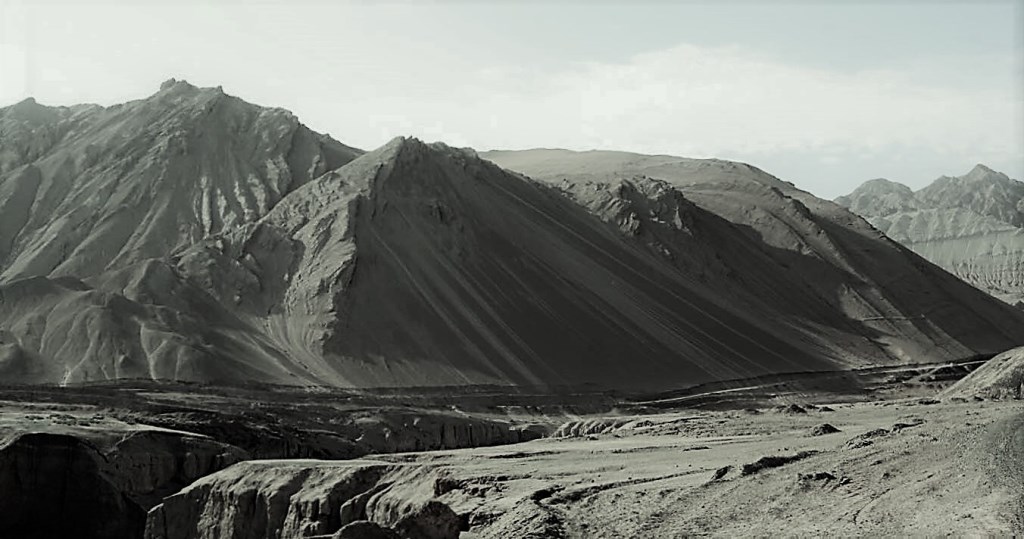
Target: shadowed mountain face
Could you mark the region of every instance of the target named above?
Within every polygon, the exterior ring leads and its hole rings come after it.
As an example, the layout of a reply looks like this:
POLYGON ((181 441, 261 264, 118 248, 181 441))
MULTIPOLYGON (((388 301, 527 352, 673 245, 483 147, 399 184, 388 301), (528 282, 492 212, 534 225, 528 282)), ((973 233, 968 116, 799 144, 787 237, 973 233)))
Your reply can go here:
POLYGON ((741 163, 599 151, 530 150, 486 152, 482 157, 557 187, 636 240, 726 301, 775 326, 788 342, 808 341, 824 356, 849 365, 916 358, 937 360, 987 351, 1000 351, 1023 339, 1020 313, 988 298, 879 233, 865 221, 834 203, 821 200, 753 167, 741 163))
POLYGON ((1024 184, 979 164, 967 174, 959 177, 941 177, 930 185, 916 192, 903 185, 885 180, 872 180, 836 201, 863 216, 877 228, 914 251, 979 288, 1012 304, 1024 302, 1024 184))
POLYGON ((257 290, 221 290, 222 298, 239 297, 252 315, 269 321, 281 343, 303 343, 305 363, 321 379, 356 386, 480 384, 552 385, 639 388, 661 387, 777 371, 827 368, 829 362, 797 343, 787 343, 770 328, 723 303, 660 259, 552 188, 520 178, 466 151, 404 139, 397 140, 296 191, 247 233, 217 239, 184 255, 181 262, 199 282, 264 282, 257 290), (246 275, 231 280, 220 275, 246 275))
POLYGON ((900 247, 846 211, 743 164, 612 153, 498 153, 489 159, 549 181, 538 182, 501 168, 470 151, 400 138, 366 155, 306 129, 284 110, 257 107, 218 91, 171 80, 151 98, 114 107, 51 108, 27 101, 0 111, 0 220, 0 376, 9 381, 45 383, 144 378, 230 383, 255 382, 367 387, 489 384, 659 390, 723 379, 890 362, 950 359, 1008 348, 1024 338, 1024 315, 990 299, 900 247))

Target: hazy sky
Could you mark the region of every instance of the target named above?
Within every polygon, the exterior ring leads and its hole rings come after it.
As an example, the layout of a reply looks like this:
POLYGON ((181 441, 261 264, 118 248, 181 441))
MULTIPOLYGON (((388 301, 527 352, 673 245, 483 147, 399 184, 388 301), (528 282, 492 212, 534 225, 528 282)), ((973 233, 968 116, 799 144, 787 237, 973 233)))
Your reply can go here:
POLYGON ((44 104, 113 103, 148 96, 168 77, 184 78, 200 86, 222 85, 226 92, 259 104, 291 109, 307 124, 350 145, 371 149, 400 134, 480 149, 546 147, 611 149, 740 160, 751 163, 824 197, 834 197, 873 177, 887 177, 919 188, 941 174, 964 174, 978 161, 1024 180, 1024 43, 1022 2, 668 2, 417 2, 202 2, 141 1, 71 2, 0 0, 0 106, 32 96, 44 104))

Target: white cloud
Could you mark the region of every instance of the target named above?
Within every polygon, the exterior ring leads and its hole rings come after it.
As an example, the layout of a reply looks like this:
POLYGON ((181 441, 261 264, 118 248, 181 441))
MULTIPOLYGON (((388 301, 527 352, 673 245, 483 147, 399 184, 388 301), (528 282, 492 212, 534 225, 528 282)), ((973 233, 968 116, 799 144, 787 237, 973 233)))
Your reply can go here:
MULTIPOLYGON (((383 17, 345 7, 316 18, 285 5, 228 16, 226 12, 184 11, 173 8, 98 10, 93 7, 61 11, 75 25, 38 13, 30 20, 9 9, 0 21, 0 107, 30 94, 51 105, 88 101, 107 104, 145 96, 167 77, 186 78, 199 85, 222 85, 229 92, 256 103, 292 109, 307 125, 367 150, 401 134, 481 149, 543 147, 600 148, 748 161, 822 194, 832 194, 813 182, 853 182, 882 175, 913 182, 900 174, 954 173, 980 160, 1020 177, 1024 155, 1024 100, 1020 60, 1010 55, 932 55, 898 68, 853 71, 839 58, 834 69, 809 67, 746 47, 679 46, 636 55, 622 62, 570 63, 559 51, 512 54, 490 42, 456 39, 444 47, 429 30, 447 22, 442 17, 395 8, 383 17), (387 28, 386 47, 380 40, 381 28, 387 28), (162 20, 160 25, 141 24, 141 20, 162 20), (181 28, 189 28, 188 39, 181 39, 181 28), (927 170, 913 161, 930 161, 927 170)), ((607 36, 608 40, 630 39, 628 34, 607 36)))
MULTIPOLYGON (((564 147, 578 149, 602 148, 703 157, 712 156, 785 165, 785 157, 812 159, 838 168, 844 163, 907 162, 916 158, 932 160, 936 166, 961 167, 960 163, 1018 163, 1024 159, 1024 110, 1015 57, 928 59, 907 68, 850 72, 802 67, 740 47, 716 48, 681 45, 670 49, 637 55, 624 63, 585 63, 559 71, 490 67, 466 74, 436 72, 436 78, 420 82, 427 91, 405 88, 379 94, 363 107, 390 111, 390 128, 433 139, 443 139, 480 148, 564 147)), ((898 178, 902 170, 857 170, 843 182, 889 174, 898 178)), ((788 178, 830 196, 829 189, 814 184, 821 178, 788 178)), ((941 173, 961 173, 966 171, 943 169, 941 173)))
MULTIPOLYGON (((464 114, 452 115, 453 127, 482 114, 512 129, 480 133, 481 145, 518 146, 565 142, 575 147, 610 144, 646 150, 711 154, 732 153, 757 153, 838 146, 869 150, 899 144, 951 151, 994 150, 1020 152, 1022 105, 1013 85, 991 86, 987 77, 955 71, 945 74, 955 83, 948 86, 918 83, 910 75, 895 71, 837 72, 794 66, 738 48, 706 48, 684 45, 667 50, 640 55, 623 64, 586 64, 555 75, 511 70, 503 78, 493 68, 463 91, 452 92, 464 114), (979 83, 965 88, 961 78, 975 78, 979 83), (524 92, 524 78, 530 79, 524 92)), ((1000 67, 1013 70, 1010 57, 1000 67)))

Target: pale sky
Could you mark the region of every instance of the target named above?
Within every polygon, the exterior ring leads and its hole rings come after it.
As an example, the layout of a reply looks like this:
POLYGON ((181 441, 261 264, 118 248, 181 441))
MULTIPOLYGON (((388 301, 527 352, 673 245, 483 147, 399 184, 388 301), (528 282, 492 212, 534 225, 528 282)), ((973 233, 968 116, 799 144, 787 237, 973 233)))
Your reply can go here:
POLYGON ((223 90, 257 104, 292 109, 305 124, 353 146, 371 149, 400 134, 485 150, 545 147, 618 150, 743 160, 828 199, 847 192, 865 180, 881 176, 919 188, 942 174, 961 175, 979 162, 1024 180, 1024 1, 929 2, 690 2, 605 0, 596 2, 382 2, 274 1, 176 2, 157 0, 56 3, 50 0, 0 0, 0 107, 30 96, 50 106, 89 102, 106 105, 149 96, 170 76, 223 90))

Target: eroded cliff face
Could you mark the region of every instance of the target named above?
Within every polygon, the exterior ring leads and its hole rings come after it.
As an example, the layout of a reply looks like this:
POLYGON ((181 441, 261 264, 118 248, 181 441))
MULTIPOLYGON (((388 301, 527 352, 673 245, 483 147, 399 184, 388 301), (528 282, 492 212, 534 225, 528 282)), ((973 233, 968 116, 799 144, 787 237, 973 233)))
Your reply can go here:
POLYGON ((133 503, 100 471, 98 452, 80 439, 67 435, 33 434, 20 437, 4 446, 0 452, 0 511, 4 515, 0 527, 0 535, 7 537, 70 537, 75 536, 107 538, 135 537, 143 530, 145 510, 133 503))
MULTIPOLYGON (((340 469, 354 470, 352 476, 323 491, 315 487, 300 500, 283 537, 298 537, 293 531, 333 533, 343 526, 336 507, 356 496, 345 511, 344 523, 371 519, 398 533, 417 538, 428 536, 407 530, 452 515, 432 505, 405 506, 405 491, 369 500, 399 478, 389 463, 364 469, 344 462, 373 453, 450 449, 496 445, 538 439, 546 430, 499 421, 461 416, 439 411, 384 408, 360 412, 311 408, 295 413, 296 402, 289 401, 270 414, 217 412, 148 410, 141 413, 106 409, 102 414, 70 405, 74 412, 46 412, 45 405, 26 411, 4 407, 0 414, 0 459, 0 537, 57 537, 63 534, 78 537, 141 538, 146 511, 201 478, 250 459, 326 459, 340 469), (288 420, 288 412, 303 419, 288 420)), ((208 511, 241 511, 237 527, 247 526, 254 509, 242 507, 247 503, 271 504, 282 503, 279 492, 269 501, 253 501, 247 493, 236 499, 222 496, 211 502, 208 511)), ((277 513, 268 509, 267 526, 273 527, 277 513)), ((334 477, 327 473, 315 481, 326 485, 334 477)), ((221 396, 208 406, 227 408, 221 396)), ((208 537, 228 537, 210 530, 208 537)), ((255 491, 266 492, 272 487, 264 486, 255 491)))
POLYGON ((837 198, 837 202, 860 214, 885 234, 967 282, 1012 305, 1024 302, 1024 184, 979 164, 966 175, 954 177, 943 176, 928 186, 915 192, 900 184, 883 180, 872 180, 859 187, 849 195, 837 198))
POLYGON ((522 442, 539 438, 549 431, 544 425, 511 424, 507 421, 478 418, 431 411, 403 411, 383 407, 376 410, 351 413, 328 409, 311 412, 319 415, 311 417, 276 417, 272 414, 261 416, 253 414, 234 415, 195 411, 150 414, 144 419, 147 423, 172 429, 198 433, 239 448, 255 459, 313 458, 330 459, 350 459, 370 454, 488 446, 522 442))
POLYGON ((391 531, 399 537, 411 539, 456 539, 464 525, 450 507, 435 498, 444 492, 436 490, 442 476, 431 466, 398 464, 365 460, 340 462, 294 461, 253 461, 240 464, 200 480, 165 500, 148 513, 145 535, 146 539, 272 539, 331 535, 352 524, 368 521, 391 531))
POLYGON ((146 511, 165 496, 201 477, 239 461, 246 456, 241 451, 210 440, 188 435, 149 431, 135 431, 109 447, 102 441, 72 434, 44 432, 17 435, 0 446, 0 501, 0 537, 79 537, 116 538, 139 537, 143 531, 146 511))

